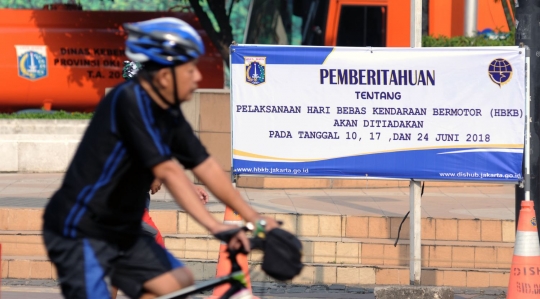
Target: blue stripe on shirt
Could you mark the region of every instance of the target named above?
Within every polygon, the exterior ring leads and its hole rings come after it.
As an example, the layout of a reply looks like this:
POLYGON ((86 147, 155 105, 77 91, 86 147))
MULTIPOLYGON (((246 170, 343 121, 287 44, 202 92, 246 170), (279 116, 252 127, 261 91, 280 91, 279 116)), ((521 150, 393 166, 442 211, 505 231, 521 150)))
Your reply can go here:
MULTIPOLYGON (((152 124, 151 120, 148 116, 142 102, 141 92, 140 90, 140 86, 136 86, 135 91, 136 96, 139 109, 141 113, 143 121, 147 130, 155 144, 160 154, 163 156, 165 155, 165 152, 162 146, 159 134, 155 134, 157 133, 152 129, 152 124)), ((148 111, 149 114, 152 111, 148 111)))
POLYGON ((116 102, 118 98, 118 96, 123 89, 123 85, 127 84, 127 82, 125 82, 116 88, 111 104, 111 129, 112 133, 117 133, 116 118, 116 102))
POLYGON ((107 172, 104 172, 98 181, 87 195, 84 200, 82 207, 74 219, 71 233, 71 237, 75 238, 76 234, 76 227, 78 223, 86 211, 87 206, 90 201, 94 196, 98 189, 107 184, 110 180, 112 176, 122 159, 125 153, 126 153, 126 149, 122 147, 119 152, 116 158, 114 158, 114 162, 107 172))
MULTIPOLYGON (((80 214, 80 210, 83 209, 86 204, 89 193, 93 191, 98 183, 104 179, 110 171, 110 168, 115 164, 119 154, 124 150, 121 142, 117 142, 112 152, 107 159, 101 174, 97 182, 92 185, 89 185, 82 189, 77 198, 75 205, 71 209, 70 213, 66 219, 64 227, 64 235, 68 236, 70 229, 74 231, 74 217, 80 214)), ((74 235, 73 231, 71 234, 74 235)))
POLYGON ((69 215, 66 219, 64 226, 64 234, 66 237, 69 233, 69 230, 71 227, 70 223, 72 222, 73 218, 78 210, 80 209, 80 202, 84 196, 88 195, 87 194, 91 189, 92 185, 87 185, 89 186, 85 186, 79 194, 78 196, 75 204, 70 211, 69 215))

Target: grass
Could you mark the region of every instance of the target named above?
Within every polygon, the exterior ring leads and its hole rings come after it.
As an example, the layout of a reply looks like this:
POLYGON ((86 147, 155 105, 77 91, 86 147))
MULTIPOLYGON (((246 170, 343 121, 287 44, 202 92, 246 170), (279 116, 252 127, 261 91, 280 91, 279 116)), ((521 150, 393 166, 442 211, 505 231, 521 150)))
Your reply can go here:
POLYGON ((52 112, 38 111, 34 112, 30 111, 29 112, 9 113, 0 113, 0 119, 92 119, 93 113, 76 112, 56 111, 52 112))
POLYGON ((483 35, 479 35, 472 37, 459 36, 455 37, 447 37, 441 36, 437 37, 429 36, 422 36, 422 47, 464 47, 487 46, 515 46, 515 30, 512 30, 508 35, 506 39, 498 40, 500 39, 493 40, 489 39, 483 35))

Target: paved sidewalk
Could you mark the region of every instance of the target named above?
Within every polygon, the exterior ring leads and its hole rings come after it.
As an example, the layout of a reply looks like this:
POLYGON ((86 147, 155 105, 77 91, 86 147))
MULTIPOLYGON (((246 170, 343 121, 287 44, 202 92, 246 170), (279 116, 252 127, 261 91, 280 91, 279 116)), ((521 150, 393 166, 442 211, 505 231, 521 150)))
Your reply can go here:
MULTIPOLYGON (((404 216, 409 210, 409 188, 353 189, 260 189, 238 188, 242 195, 254 208, 263 213, 283 213, 337 215, 381 216, 390 216, 397 217, 404 216)), ((428 181, 422 200, 422 217, 470 219, 490 219, 511 220, 515 219, 514 185, 500 185, 476 187, 431 187, 428 181)), ((44 207, 47 201, 61 184, 64 173, 31 174, 17 174, 0 173, 0 207, 44 207)), ((169 192, 164 188, 152 197, 151 209, 180 209, 173 201, 169 192)), ((224 206, 212 196, 206 208, 212 211, 224 211, 224 206)))
MULTIPOLYGON (((351 189, 261 189, 239 188, 241 195, 257 210, 264 213, 285 213, 331 215, 384 216, 403 217, 409 210, 409 188, 351 189)), ((498 185, 482 187, 431 187, 428 181, 422 200, 422 217, 470 219, 490 219, 513 220, 515 216, 514 203, 514 185, 498 185)), ((0 207, 43 208, 48 200, 61 184, 64 173, 32 174, 12 174, 0 173, 0 207)), ((373 288, 365 286, 331 286, 325 285, 299 286, 289 285, 285 287, 270 283, 254 283, 254 290, 260 298, 338 298, 373 299, 373 288)), ((35 298, 47 298, 54 299, 61 298, 53 281, 20 281, 3 279, 2 299, 35 298)), ((456 288, 456 299, 492 299, 505 298, 504 289, 492 288, 488 289, 456 288)), ((180 209, 165 188, 152 197, 151 209, 180 209)), ((212 211, 223 211, 225 207, 212 196, 206 208, 212 211)), ((195 298, 207 297, 202 295, 195 298)))

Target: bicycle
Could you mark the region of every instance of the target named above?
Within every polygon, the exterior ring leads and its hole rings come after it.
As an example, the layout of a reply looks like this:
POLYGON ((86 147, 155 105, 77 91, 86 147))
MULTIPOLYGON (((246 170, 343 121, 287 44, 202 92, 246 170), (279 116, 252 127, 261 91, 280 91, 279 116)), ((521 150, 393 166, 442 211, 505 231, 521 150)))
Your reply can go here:
MULTIPOLYGON (((238 263, 236 258, 238 254, 243 253, 243 254, 248 253, 242 248, 239 250, 235 250, 228 248, 227 250, 229 259, 231 263, 231 273, 227 275, 202 282, 193 285, 179 290, 169 294, 158 297, 155 299, 176 299, 185 298, 191 295, 197 294, 203 291, 211 289, 217 286, 229 283, 232 285, 227 292, 219 298, 221 299, 228 299, 232 296, 238 294, 234 299, 245 299, 252 298, 251 292, 247 291, 244 295, 243 290, 247 290, 247 284, 244 273, 238 263)), ((227 242, 242 229, 245 232, 254 230, 253 224, 249 223, 244 226, 237 229, 226 231, 216 235, 216 238, 222 241, 227 242)), ((251 248, 254 249, 263 250, 263 240, 256 233, 255 236, 249 239, 251 248)), ((281 225, 281 221, 277 223, 281 225)))

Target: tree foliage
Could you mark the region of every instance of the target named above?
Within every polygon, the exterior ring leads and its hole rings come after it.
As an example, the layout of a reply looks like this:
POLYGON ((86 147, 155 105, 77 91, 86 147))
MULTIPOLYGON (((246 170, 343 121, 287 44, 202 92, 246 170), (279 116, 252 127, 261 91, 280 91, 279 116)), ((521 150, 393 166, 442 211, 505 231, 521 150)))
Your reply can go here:
POLYGON ((222 57, 227 66, 229 65, 229 47, 233 41, 232 28, 229 19, 230 14, 234 1, 231 1, 231 8, 227 10, 225 1, 211 1, 189 0, 192 8, 198 17, 202 27, 203 27, 222 57), (217 25, 217 29, 214 25, 208 13, 204 11, 202 6, 205 1, 209 8, 217 25))
POLYGON ((183 1, 175 0, 113 0, 81 0, 77 1, 71 0, 0 0, 0 8, 12 8, 35 9, 42 9, 47 4, 54 4, 58 3, 71 4, 75 3, 80 4, 83 8, 83 10, 103 10, 107 11, 110 10, 127 11, 131 10, 136 11, 165 11, 183 1))

